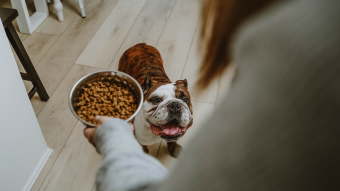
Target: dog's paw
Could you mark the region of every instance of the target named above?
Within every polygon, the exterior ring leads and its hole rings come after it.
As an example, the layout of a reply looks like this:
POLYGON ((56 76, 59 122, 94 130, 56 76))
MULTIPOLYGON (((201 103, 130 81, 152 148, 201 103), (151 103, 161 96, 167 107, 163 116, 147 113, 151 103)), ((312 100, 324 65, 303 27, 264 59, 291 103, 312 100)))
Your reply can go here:
POLYGON ((182 146, 176 143, 172 143, 174 144, 168 144, 168 151, 171 156, 175 158, 179 158, 178 157, 182 151, 182 146))

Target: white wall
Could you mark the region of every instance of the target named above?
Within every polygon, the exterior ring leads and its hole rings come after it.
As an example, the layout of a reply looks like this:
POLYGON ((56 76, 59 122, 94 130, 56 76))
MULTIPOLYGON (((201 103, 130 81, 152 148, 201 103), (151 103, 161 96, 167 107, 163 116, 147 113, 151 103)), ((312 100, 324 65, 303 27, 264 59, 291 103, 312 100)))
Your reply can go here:
POLYGON ((22 81, 12 52, 1 22, 0 20, 0 191, 12 191, 29 190, 31 186, 47 159, 51 151, 47 146, 43 137, 22 81))

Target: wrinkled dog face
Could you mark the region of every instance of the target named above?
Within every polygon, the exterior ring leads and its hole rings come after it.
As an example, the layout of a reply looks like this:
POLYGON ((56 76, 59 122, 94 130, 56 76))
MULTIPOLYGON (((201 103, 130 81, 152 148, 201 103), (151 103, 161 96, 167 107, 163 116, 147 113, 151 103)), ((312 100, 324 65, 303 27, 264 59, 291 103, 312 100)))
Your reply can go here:
POLYGON ((158 87, 154 90, 147 96, 143 106, 143 113, 144 117, 149 125, 153 134, 160 136, 168 141, 174 141, 185 134, 186 130, 191 126, 193 121, 192 114, 192 107, 189 94, 186 80, 179 80, 175 83, 162 85, 158 87))

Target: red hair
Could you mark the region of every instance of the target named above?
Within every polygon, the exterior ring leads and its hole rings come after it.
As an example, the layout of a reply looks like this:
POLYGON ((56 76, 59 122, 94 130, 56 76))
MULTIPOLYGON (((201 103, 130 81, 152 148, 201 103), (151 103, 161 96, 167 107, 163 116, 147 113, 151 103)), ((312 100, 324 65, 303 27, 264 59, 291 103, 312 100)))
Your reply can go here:
POLYGON ((268 5, 278 0, 203 0, 202 15, 201 40, 202 40, 203 60, 201 66, 200 65, 199 78, 197 84, 199 90, 206 88, 210 83, 224 72, 228 66, 231 60, 230 49, 231 42, 235 32, 244 21, 251 16, 260 11, 268 5))

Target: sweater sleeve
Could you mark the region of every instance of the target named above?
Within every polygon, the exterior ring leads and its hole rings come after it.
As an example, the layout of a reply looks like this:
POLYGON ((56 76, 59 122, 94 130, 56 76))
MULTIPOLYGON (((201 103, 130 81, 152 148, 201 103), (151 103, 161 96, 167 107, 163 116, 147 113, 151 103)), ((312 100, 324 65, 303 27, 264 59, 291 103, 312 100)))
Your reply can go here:
POLYGON ((98 152, 102 154, 103 158, 103 162, 98 172, 96 181, 97 191, 110 191, 117 190, 121 191, 142 190, 163 180, 167 174, 167 170, 154 158, 144 153, 141 147, 134 137, 132 127, 124 121, 119 119, 112 119, 100 126, 96 131, 95 142, 98 152))

